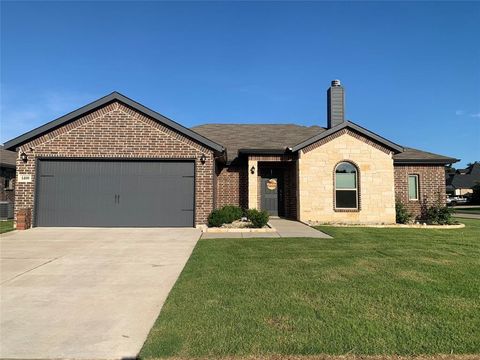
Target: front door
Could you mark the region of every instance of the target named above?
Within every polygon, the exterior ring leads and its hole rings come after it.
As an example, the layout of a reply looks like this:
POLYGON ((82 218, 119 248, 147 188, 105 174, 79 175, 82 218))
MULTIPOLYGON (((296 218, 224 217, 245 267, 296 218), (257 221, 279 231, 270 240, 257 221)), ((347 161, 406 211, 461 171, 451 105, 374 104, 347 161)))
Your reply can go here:
POLYGON ((270 216, 278 216, 278 187, 279 189, 278 182, 278 177, 268 177, 266 178, 262 178, 262 190, 261 197, 262 201, 261 202, 262 210, 266 210, 270 216))

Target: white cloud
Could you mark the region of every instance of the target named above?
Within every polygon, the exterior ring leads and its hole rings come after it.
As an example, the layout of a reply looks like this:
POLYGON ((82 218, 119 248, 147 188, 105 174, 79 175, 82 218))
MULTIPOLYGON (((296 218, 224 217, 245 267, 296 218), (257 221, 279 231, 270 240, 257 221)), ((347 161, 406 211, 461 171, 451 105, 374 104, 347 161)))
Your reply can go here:
POLYGON ((48 91, 43 93, 34 94, 27 98, 14 91, 7 91, 3 86, 0 110, 0 140, 2 143, 55 119, 88 103, 96 98, 90 94, 48 91))
POLYGON ((480 112, 476 113, 470 114, 470 117, 480 118, 480 112))
POLYGON ((455 114, 458 116, 464 115, 465 113, 465 111, 463 110, 456 110, 455 114))

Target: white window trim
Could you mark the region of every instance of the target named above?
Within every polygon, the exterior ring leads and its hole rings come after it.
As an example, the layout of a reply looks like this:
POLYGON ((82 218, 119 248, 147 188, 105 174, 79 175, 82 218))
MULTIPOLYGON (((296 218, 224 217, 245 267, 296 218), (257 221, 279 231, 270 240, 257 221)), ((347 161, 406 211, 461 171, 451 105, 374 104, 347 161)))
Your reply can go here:
POLYGON ((417 174, 409 174, 407 178, 407 182, 408 200, 411 201, 419 201, 420 196, 419 191, 419 175, 417 174), (410 177, 415 177, 416 179, 415 183, 416 187, 416 198, 411 198, 410 195, 410 177))
POLYGON ((334 173, 334 196, 335 210, 350 210, 352 211, 359 210, 359 205, 358 186, 359 188, 358 179, 358 169, 355 165, 350 162, 346 161, 342 161, 335 166, 334 173), (355 182, 356 186, 357 187, 348 189, 349 188, 337 189, 336 182, 337 175, 336 171, 338 167, 338 166, 343 163, 348 163, 355 167, 355 182), (356 195, 356 207, 347 207, 349 208, 341 207, 337 207, 336 198, 336 192, 338 191, 355 191, 356 195))

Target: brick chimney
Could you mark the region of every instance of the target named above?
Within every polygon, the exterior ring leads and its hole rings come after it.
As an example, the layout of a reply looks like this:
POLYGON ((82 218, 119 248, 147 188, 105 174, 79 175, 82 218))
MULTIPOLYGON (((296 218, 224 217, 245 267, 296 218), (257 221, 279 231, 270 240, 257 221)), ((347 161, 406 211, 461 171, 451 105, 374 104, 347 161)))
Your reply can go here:
POLYGON ((333 80, 330 87, 327 92, 327 122, 328 128, 334 127, 344 122, 345 120, 345 106, 344 89, 341 85, 340 80, 333 80))

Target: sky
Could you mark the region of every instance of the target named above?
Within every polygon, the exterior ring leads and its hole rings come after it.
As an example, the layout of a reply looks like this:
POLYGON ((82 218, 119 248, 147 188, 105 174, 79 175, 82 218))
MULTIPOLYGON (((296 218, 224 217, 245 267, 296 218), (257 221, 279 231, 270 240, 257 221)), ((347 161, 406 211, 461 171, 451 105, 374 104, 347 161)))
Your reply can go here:
POLYGON ((480 158, 480 2, 155 2, 101 1, 93 2, 9 2, 1 1, 0 108, 0 139, 2 143, 112 92, 117 91, 188 127, 204 123, 291 123, 326 126, 326 91, 332 79, 340 79, 346 90, 346 114, 348 119, 397 143, 461 159, 455 166, 461 167, 480 158))

